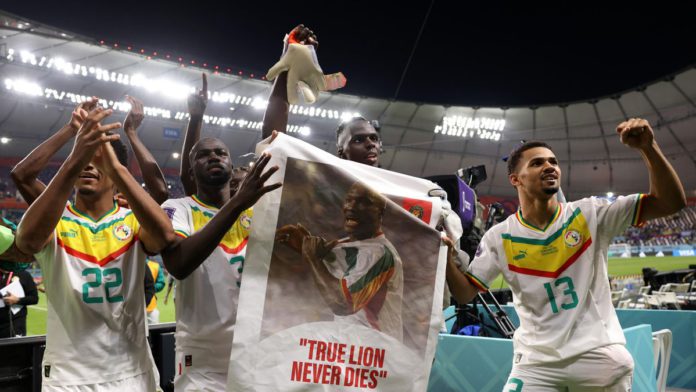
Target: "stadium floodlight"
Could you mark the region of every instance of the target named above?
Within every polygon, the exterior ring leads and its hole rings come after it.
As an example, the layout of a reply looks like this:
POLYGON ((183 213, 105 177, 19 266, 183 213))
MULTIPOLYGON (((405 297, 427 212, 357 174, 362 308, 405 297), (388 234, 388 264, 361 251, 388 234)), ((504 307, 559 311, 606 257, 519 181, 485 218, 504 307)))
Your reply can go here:
POLYGON ((2 144, 6 144, 10 142, 11 140, 10 138, 6 137, 0 137, 0 143, 2 144))
POLYGON ((612 192, 607 192, 606 196, 609 198, 612 198, 614 195, 614 193, 612 192))
POLYGON ((6 78, 4 82, 7 90, 14 91, 21 94, 36 96, 40 96, 44 94, 44 90, 37 83, 28 81, 23 79, 14 79, 6 78))
POLYGON ((180 157, 180 153, 176 152, 173 152, 172 154, 172 158, 177 159, 181 158, 180 157))
POLYGON ((441 124, 436 125, 433 131, 436 134, 440 134, 465 138, 477 138, 486 140, 499 141, 502 136, 502 132, 505 127, 506 121, 502 119, 487 118, 485 117, 479 118, 459 116, 444 116, 441 124))
MULTIPOLYGON (((90 99, 91 97, 86 95, 49 88, 43 88, 36 83, 22 79, 5 78, 4 82, 7 90, 15 93, 29 95, 37 97, 43 96, 43 98, 67 104, 75 105, 90 99)), ((229 117, 223 117, 204 115, 203 121, 207 124, 211 124, 223 127, 233 127, 260 131, 264 124, 260 121, 250 121, 243 119, 237 119, 229 117)), ((144 108, 144 114, 149 117, 157 117, 165 119, 172 119, 180 121, 187 121, 189 114, 184 112, 178 111, 174 112, 166 108, 146 106, 144 108)), ((110 108, 118 112, 125 113, 129 111, 132 106, 126 101, 109 100, 101 98, 98 103, 105 108, 110 108)), ((304 127, 303 133, 308 135, 310 131, 308 127, 304 127)), ((294 125, 299 132, 301 127, 294 125)))
POLYGON ((267 105, 268 105, 268 101, 258 97, 254 97, 252 101, 251 106, 255 109, 259 110, 266 109, 267 105))

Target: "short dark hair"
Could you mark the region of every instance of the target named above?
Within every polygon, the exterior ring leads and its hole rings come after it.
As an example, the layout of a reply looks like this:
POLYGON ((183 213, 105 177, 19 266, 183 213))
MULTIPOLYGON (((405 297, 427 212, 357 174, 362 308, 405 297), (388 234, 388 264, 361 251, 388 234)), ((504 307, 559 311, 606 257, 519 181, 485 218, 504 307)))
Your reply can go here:
POLYGON ((110 142, 111 145, 119 161, 123 166, 128 167, 128 150, 124 143, 120 140, 114 140, 110 142))
POLYGON ((380 133, 381 127, 379 121, 375 120, 368 120, 361 116, 355 116, 345 121, 341 122, 336 130, 336 138, 337 142, 343 132, 355 123, 361 121, 367 122, 369 124, 374 127, 377 132, 380 133))
POLYGON ((527 141, 515 147, 511 152, 507 160, 507 165, 508 175, 514 173, 523 153, 528 150, 533 148, 540 147, 546 148, 554 152, 550 145, 542 141, 527 141))

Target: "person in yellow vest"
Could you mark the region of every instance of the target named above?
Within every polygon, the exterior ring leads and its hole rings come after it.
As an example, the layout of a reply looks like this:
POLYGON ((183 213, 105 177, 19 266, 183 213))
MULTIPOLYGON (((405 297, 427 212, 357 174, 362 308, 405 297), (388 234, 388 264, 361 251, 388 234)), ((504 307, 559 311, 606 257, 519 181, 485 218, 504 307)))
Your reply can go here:
POLYGON ((165 286, 165 281, 164 274, 160 265, 158 262, 148 257, 147 266, 154 282, 154 287, 155 295, 152 296, 146 307, 148 324, 152 324, 159 323, 159 311, 157 308, 157 302, 156 293, 162 291, 165 286))

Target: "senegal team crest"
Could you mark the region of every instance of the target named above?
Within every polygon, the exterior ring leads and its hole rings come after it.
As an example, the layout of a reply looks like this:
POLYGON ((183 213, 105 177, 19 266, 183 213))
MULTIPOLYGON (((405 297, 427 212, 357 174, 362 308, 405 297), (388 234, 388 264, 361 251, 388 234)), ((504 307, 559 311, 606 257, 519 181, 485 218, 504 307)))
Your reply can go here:
POLYGON ((251 218, 246 214, 242 214, 239 219, 240 224, 243 228, 248 230, 250 228, 251 222, 251 218))
POLYGON ((119 224, 114 227, 113 232, 114 235, 118 240, 123 241, 127 240, 132 234, 132 230, 129 225, 123 224, 119 224))
POLYGON ((409 212, 413 215, 420 219, 423 219, 424 213, 424 208, 418 205, 414 205, 410 207, 409 212))
POLYGON ((578 231, 574 230, 570 230, 566 232, 565 237, 565 243, 568 247, 573 248, 579 245, 582 241, 582 236, 578 231))

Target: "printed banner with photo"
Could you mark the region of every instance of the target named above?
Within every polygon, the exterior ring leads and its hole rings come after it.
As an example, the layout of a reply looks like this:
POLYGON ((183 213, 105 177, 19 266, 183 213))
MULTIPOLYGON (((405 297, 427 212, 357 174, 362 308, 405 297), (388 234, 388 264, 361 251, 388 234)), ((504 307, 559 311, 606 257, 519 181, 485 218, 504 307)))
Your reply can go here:
POLYGON ((256 205, 246 257, 229 371, 228 391, 352 391, 366 389, 385 391, 425 391, 441 324, 446 251, 435 228, 441 215, 441 199, 427 196, 437 186, 429 181, 340 159, 297 139, 281 134, 270 145, 258 146, 273 154, 269 167, 276 164, 280 168, 267 183, 282 182, 284 187, 263 197, 256 205))

